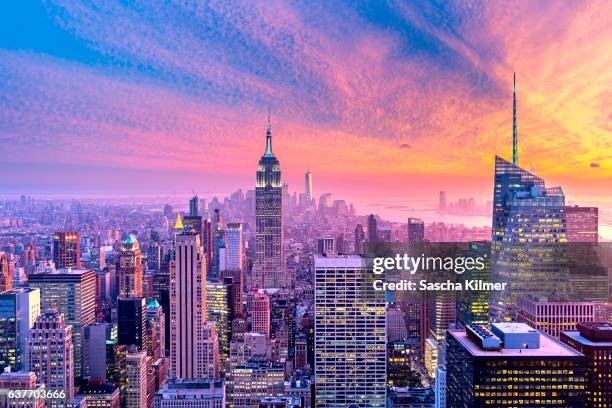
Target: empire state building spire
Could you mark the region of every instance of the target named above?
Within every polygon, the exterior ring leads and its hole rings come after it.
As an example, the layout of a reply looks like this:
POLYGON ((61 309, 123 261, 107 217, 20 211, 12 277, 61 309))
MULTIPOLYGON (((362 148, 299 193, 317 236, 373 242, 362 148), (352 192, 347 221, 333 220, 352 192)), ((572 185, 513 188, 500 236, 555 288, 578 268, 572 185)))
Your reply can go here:
POLYGON ((268 123, 267 127, 266 144, 266 149, 264 155, 266 157, 274 157, 274 155, 272 151, 272 139, 271 132, 270 113, 270 109, 268 106, 268 123))
POLYGON ((514 166, 518 165, 518 155, 517 148, 518 150, 517 142, 518 144, 517 137, 517 130, 516 107, 516 73, 514 73, 514 78, 513 101, 513 157, 512 162, 514 166))

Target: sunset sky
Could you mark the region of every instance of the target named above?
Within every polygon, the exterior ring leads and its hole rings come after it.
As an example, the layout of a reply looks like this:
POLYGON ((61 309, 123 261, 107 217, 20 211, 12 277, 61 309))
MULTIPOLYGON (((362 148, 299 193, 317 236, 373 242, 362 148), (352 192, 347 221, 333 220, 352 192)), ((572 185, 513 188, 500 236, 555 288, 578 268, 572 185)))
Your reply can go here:
POLYGON ((53 1, 37 2, 19 1, 0 4, 0 195, 112 195, 191 194, 192 188, 204 195, 254 187, 256 164, 264 150, 267 107, 272 111, 273 146, 291 190, 303 190, 303 172, 312 169, 316 196, 327 191, 369 209, 382 204, 386 209, 423 206, 422 201, 436 201, 438 190, 447 190, 450 200, 474 195, 479 200, 491 199, 494 155, 511 158, 512 122, 512 74, 517 72, 518 86, 519 165, 564 188, 568 201, 612 205, 612 8, 607 1, 430 2, 340 1, 167 2, 53 1))

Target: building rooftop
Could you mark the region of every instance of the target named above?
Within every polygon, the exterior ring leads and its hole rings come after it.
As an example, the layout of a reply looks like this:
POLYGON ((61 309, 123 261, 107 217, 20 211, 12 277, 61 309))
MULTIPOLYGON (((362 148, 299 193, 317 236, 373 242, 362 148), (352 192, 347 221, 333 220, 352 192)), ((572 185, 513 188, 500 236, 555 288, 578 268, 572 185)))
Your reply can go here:
POLYGON ((326 256, 320 255, 315 257, 315 268, 366 268, 366 263, 364 258, 358 255, 338 255, 326 256))
MULTIPOLYGON (((480 345, 468 337, 466 331, 453 329, 449 329, 448 332, 454 338, 472 355, 476 357, 498 358, 515 357, 577 357, 583 355, 546 334, 540 333, 540 337, 539 348, 521 349, 510 349, 502 348, 498 350, 486 350, 481 348, 480 345)), ((521 331, 526 329, 520 325, 514 330, 521 331)), ((524 324, 530 330, 534 330, 529 326, 524 324)))

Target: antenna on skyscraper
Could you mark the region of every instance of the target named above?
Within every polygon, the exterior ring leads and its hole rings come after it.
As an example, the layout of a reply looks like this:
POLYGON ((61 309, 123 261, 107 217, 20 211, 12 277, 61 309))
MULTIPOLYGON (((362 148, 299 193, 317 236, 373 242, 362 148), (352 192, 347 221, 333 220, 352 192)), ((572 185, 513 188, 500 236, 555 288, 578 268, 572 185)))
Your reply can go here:
POLYGON ((268 104, 268 131, 272 130, 271 129, 271 125, 270 112, 270 104, 268 104))
POLYGON ((514 77, 513 100, 513 161, 512 161, 515 166, 518 164, 517 143, 517 130, 516 107, 516 73, 514 73, 514 77))

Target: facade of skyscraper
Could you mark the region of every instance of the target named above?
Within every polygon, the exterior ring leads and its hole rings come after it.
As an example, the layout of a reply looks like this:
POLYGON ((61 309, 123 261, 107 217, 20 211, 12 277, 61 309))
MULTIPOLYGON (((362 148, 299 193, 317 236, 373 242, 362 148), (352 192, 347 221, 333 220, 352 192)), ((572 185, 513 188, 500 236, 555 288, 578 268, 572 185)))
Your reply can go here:
POLYGON ((357 224, 354 234, 354 254, 358 255, 362 253, 363 247, 363 243, 365 240, 365 235, 362 224, 357 224))
POLYGON ((543 334, 522 323, 498 323, 492 325, 490 330, 482 325, 470 325, 464 330, 450 329, 447 335, 446 374, 446 399, 448 408, 517 406, 540 407, 584 407, 586 394, 585 361, 582 354, 553 338, 543 334))
POLYGON ((10 270, 9 266, 8 257, 6 253, 0 251, 0 292, 3 292, 9 290, 13 287, 13 275, 10 270))
POLYGON ((424 221, 418 218, 408 218, 407 227, 407 235, 409 243, 418 243, 424 241, 425 232, 425 228, 424 221))
POLYGON ((80 257, 81 253, 80 244, 80 234, 77 232, 56 232, 53 236, 53 260, 56 268, 81 268, 80 257))
POLYGON ((74 370, 75 366, 72 327, 66 323, 63 315, 56 312, 45 312, 36 319, 29 342, 30 363, 31 371, 35 373, 38 380, 51 390, 63 390, 65 394, 64 401, 72 401, 74 397, 74 370))
POLYGON ((74 374, 78 379, 82 374, 82 343, 81 339, 84 326, 95 323, 95 309, 96 275, 95 271, 90 269, 72 269, 55 269, 30 275, 29 280, 30 287, 40 289, 40 311, 56 310, 64 316, 65 323, 72 326, 72 343, 74 347, 74 374))
POLYGON ((317 257, 315 259, 315 346, 316 406, 320 408, 357 406, 362 407, 385 407, 386 391, 386 355, 385 302, 384 293, 373 289, 364 259, 359 256, 317 257))
POLYGON ((146 314, 148 331, 154 332, 156 336, 148 336, 148 341, 151 354, 154 358, 166 356, 166 343, 165 336, 166 332, 165 327, 165 313, 162 307, 156 299, 151 299, 147 304, 146 314))
POLYGON ((206 263, 199 235, 188 227, 184 229, 178 229, 175 238, 175 257, 170 266, 170 329, 171 369, 172 375, 183 378, 214 377, 215 365, 218 371, 219 352, 214 323, 206 321, 207 304, 206 299, 206 263))
POLYGON ((226 358, 229 354, 229 342, 231 334, 230 317, 231 301, 230 296, 231 286, 223 281, 208 281, 206 284, 206 297, 207 301, 206 308, 206 313, 207 321, 214 322, 216 328, 221 354, 226 358))
POLYGON ((313 195, 313 182, 312 173, 308 170, 305 174, 305 190, 306 198, 309 204, 311 203, 314 196, 313 195))
POLYGON ((242 224, 238 223, 228 223, 226 229, 226 237, 225 241, 226 255, 225 270, 235 271, 243 269, 244 263, 244 258, 243 260, 244 252, 243 239, 242 224))
POLYGON ((145 351, 141 351, 136 348, 132 348, 128 350, 126 361, 126 370, 127 382, 124 396, 125 406, 127 408, 138 408, 147 407, 147 374, 148 370, 147 363, 147 355, 145 351))
POLYGON ((13 371, 24 371, 29 370, 29 352, 28 343, 30 336, 31 329, 33 328, 36 318, 40 315, 40 291, 37 289, 23 288, 16 288, 0 293, 0 371, 8 367, 13 371))
POLYGON ((599 212, 597 207, 566 206, 565 210, 567 226, 567 242, 574 243, 578 242, 583 243, 598 243, 598 226, 599 212))
POLYGON ((117 301, 117 315, 118 337, 118 344, 129 346, 134 345, 142 350, 148 348, 148 342, 146 326, 146 299, 143 297, 130 297, 126 298, 119 298, 117 301))
POLYGON ((257 292, 252 294, 250 299, 249 308, 251 319, 252 327, 251 331, 257 333, 263 334, 268 338, 270 338, 270 321, 271 317, 270 302, 270 297, 266 294, 261 292, 257 292))
POLYGON ((378 233, 377 221, 376 217, 372 214, 371 213, 368 217, 368 242, 372 242, 370 243, 376 242, 379 240, 378 233))
POLYGON ((256 197, 255 216, 256 220, 255 235, 255 256, 253 270, 253 283, 260 288, 280 288, 286 285, 283 244, 284 240, 283 198, 280 163, 272 151, 272 139, 270 125, 268 123, 265 154, 260 158, 256 180, 256 197))
POLYGON ((576 331, 568 331, 562 332, 560 337, 561 341, 584 355, 586 360, 586 393, 587 395, 586 408, 604 408, 609 407, 612 400, 612 387, 610 386, 612 375, 612 324, 605 322, 592 322, 590 323, 578 323, 576 331))
POLYGON ((142 257, 140 246, 136 238, 133 234, 129 234, 125 241, 123 242, 119 253, 118 260, 117 270, 119 294, 120 297, 139 297, 143 296, 143 292, 142 288, 143 282, 142 257))

